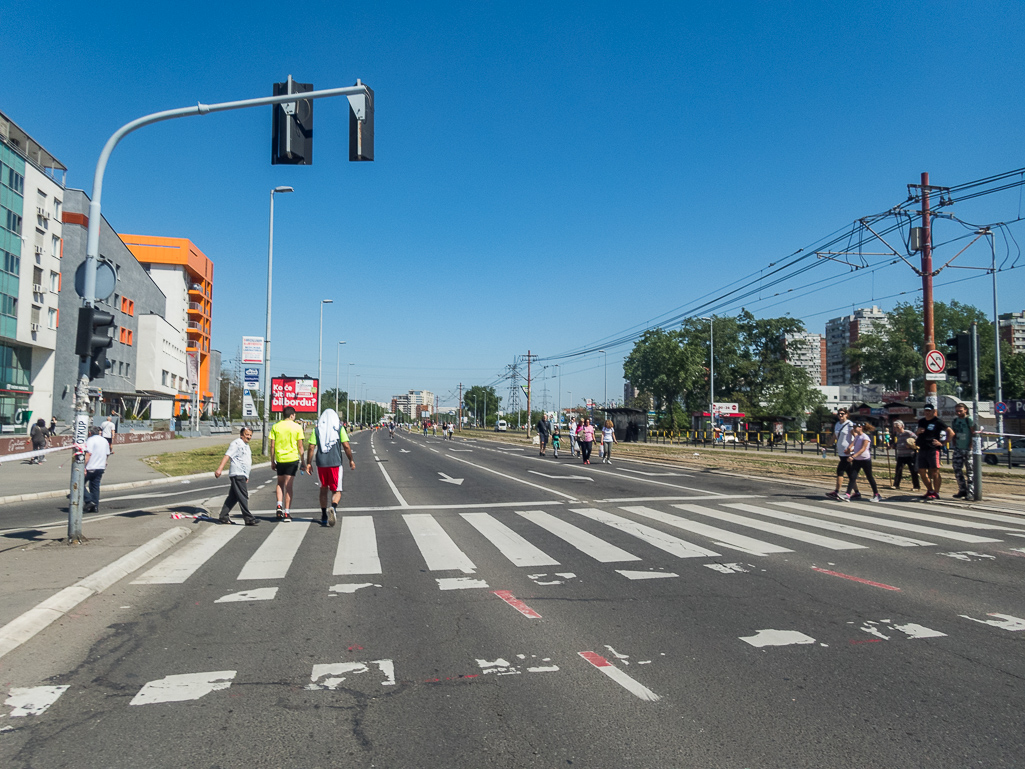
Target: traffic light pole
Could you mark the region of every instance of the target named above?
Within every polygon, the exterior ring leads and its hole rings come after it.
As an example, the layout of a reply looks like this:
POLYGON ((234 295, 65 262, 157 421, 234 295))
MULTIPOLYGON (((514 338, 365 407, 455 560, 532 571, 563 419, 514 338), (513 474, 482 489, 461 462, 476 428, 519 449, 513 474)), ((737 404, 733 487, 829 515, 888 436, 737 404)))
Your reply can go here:
MULTIPOLYGON (((125 124, 108 139, 100 154, 95 171, 88 217, 87 244, 82 297, 84 307, 95 307, 96 271, 99 258, 99 244, 101 221, 101 201, 103 181, 106 166, 114 149, 125 136, 145 126, 173 119, 226 111, 294 102, 301 100, 346 96, 355 98, 350 100, 351 109, 357 110, 357 119, 363 119, 372 96, 369 88, 358 80, 355 86, 306 92, 301 94, 287 94, 214 104, 202 104, 150 114, 125 124), (360 96, 365 98, 357 104, 360 96)), ((68 525, 68 544, 83 542, 82 524, 85 466, 84 448, 88 430, 88 400, 90 356, 82 356, 80 360, 79 379, 75 394, 74 456, 71 475, 71 496, 68 525)))
MULTIPOLYGON (((973 430, 979 430, 979 386, 978 343, 977 322, 973 321, 971 325, 971 379, 973 391, 973 430)), ((982 501, 982 461, 981 436, 975 433, 972 437, 972 454, 974 485, 974 501, 982 501)))

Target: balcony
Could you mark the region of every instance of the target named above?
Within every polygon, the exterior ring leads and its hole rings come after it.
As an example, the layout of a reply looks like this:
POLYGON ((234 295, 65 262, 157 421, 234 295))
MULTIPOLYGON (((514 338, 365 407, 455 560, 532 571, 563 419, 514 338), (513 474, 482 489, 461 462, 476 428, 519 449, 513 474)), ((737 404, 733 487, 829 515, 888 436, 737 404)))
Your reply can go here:
POLYGON ((187 324, 187 329, 188 333, 193 334, 198 334, 205 335, 206 333, 205 329, 202 324, 194 321, 189 321, 187 324))
POLYGON ((188 340, 186 343, 186 348, 188 352, 195 351, 199 352, 199 342, 195 340, 188 340))
POLYGON ((205 312, 203 304, 196 302, 190 302, 187 309, 189 313, 194 313, 205 314, 205 312))

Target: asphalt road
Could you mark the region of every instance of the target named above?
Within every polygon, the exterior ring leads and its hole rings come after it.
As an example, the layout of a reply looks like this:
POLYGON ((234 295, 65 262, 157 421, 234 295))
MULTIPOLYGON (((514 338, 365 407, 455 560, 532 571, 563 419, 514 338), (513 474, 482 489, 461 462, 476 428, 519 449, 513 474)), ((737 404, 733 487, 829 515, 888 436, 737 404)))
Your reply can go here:
MULTIPOLYGON (((636 462, 584 465, 564 454, 558 461, 513 444, 361 433, 354 437, 357 470, 345 472, 344 510, 337 528, 322 528, 312 479, 298 477, 292 524, 275 523, 269 472, 253 477, 253 506, 264 521, 255 529, 203 523, 185 541, 5 658, 8 686, 27 690, 0 710, 0 764, 6 767, 716 767, 1019 767, 1023 765, 1025 520, 894 498, 881 504, 830 502, 804 489, 636 462)), ((182 495, 182 505, 222 494, 219 481, 182 495)))

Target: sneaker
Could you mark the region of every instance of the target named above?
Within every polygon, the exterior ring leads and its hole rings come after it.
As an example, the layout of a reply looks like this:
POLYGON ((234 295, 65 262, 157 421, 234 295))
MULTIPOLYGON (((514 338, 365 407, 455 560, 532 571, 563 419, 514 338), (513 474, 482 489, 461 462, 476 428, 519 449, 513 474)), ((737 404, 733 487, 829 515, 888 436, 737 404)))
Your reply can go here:
POLYGON ((328 525, 332 527, 336 525, 336 508, 332 507, 328 509, 327 516, 327 521, 328 525))
POLYGON ((276 509, 276 518, 280 521, 283 517, 283 512, 281 504, 277 504, 276 509))
POLYGON ((254 518, 245 522, 245 526, 254 526, 258 525, 259 521, 254 518))
POLYGON ((280 518, 281 522, 292 522, 292 520, 289 513, 282 513, 280 518))
POLYGON ((952 494, 952 498, 957 499, 966 498, 967 496, 967 492, 965 491, 959 491, 959 492, 953 495, 952 494))
POLYGON ((848 502, 850 502, 853 498, 850 494, 844 493, 837 498, 841 501, 848 502))
POLYGON ((839 499, 840 495, 838 491, 835 491, 826 493, 826 497, 833 499, 839 499))
POLYGON ((222 517, 218 519, 218 523, 223 524, 231 524, 231 519, 226 517, 222 517))
POLYGON ((871 499, 871 501, 877 503, 882 501, 882 499, 881 495, 877 493, 871 499))
POLYGON ((862 499, 862 495, 859 491, 855 491, 850 497, 851 500, 858 500, 862 499))
POLYGON ((926 499, 933 500, 938 500, 939 498, 939 494, 935 492, 928 492, 925 496, 926 499))
POLYGON ((321 517, 320 523, 322 527, 326 527, 328 523, 328 519, 326 514, 321 517))

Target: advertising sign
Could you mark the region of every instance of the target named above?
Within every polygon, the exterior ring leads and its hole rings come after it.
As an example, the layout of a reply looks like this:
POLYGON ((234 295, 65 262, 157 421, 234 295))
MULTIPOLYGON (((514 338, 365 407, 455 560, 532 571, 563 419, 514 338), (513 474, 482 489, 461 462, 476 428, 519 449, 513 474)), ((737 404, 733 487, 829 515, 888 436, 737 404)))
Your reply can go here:
POLYGON ((317 411, 317 399, 319 388, 319 380, 314 378, 276 377, 271 379, 271 390, 272 394, 271 411, 279 413, 287 406, 293 406, 297 412, 308 413, 317 411))
POLYGON ((244 382, 246 386, 250 386, 254 389, 258 388, 260 377, 260 373, 258 368, 247 368, 244 369, 244 382))
POLYGON ((264 363, 264 338, 255 336, 242 336, 242 364, 260 364, 264 363))
POLYGON ((243 391, 243 418, 255 418, 259 416, 251 391, 247 386, 243 391))
POLYGON ((188 385, 191 392, 199 388, 199 355, 195 352, 189 352, 187 355, 187 365, 188 385))
POLYGON ((739 403, 732 403, 714 402, 713 407, 714 413, 718 415, 728 416, 740 413, 739 412, 739 403))

